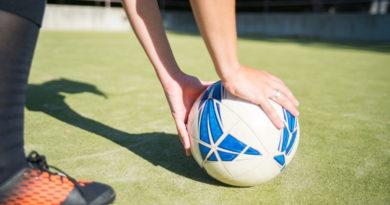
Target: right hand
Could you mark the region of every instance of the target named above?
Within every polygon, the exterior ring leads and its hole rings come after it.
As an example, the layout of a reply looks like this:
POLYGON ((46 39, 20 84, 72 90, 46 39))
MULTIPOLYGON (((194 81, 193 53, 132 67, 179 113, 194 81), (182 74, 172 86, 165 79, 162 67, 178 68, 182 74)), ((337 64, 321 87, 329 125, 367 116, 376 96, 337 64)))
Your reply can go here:
POLYGON ((186 123, 187 125, 188 116, 194 103, 200 94, 209 86, 214 82, 204 82, 193 76, 182 73, 176 76, 175 81, 171 81, 164 89, 171 111, 178 132, 179 138, 185 150, 187 156, 191 156, 191 151, 190 149, 191 145, 191 141, 190 136, 187 130, 186 123))
POLYGON ((298 116, 299 114, 297 107, 299 103, 292 93, 282 80, 264 71, 255 69, 241 65, 239 69, 229 75, 222 78, 222 82, 225 88, 231 93, 236 96, 258 105, 262 108, 267 115, 275 126, 279 129, 283 128, 284 126, 282 119, 280 119, 276 111, 273 107, 269 101, 269 98, 282 106, 286 109, 294 116, 298 116), (281 94, 279 98, 275 99, 275 94, 278 90, 281 94))

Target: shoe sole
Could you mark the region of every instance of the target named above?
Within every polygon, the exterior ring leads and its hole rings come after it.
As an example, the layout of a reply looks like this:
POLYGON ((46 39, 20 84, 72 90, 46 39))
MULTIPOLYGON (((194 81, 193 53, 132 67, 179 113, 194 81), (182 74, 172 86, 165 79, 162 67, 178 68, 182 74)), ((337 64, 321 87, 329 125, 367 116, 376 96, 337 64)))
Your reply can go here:
POLYGON ((116 195, 113 189, 109 189, 111 190, 108 190, 98 197, 93 201, 88 205, 106 205, 111 204, 115 201, 116 195))

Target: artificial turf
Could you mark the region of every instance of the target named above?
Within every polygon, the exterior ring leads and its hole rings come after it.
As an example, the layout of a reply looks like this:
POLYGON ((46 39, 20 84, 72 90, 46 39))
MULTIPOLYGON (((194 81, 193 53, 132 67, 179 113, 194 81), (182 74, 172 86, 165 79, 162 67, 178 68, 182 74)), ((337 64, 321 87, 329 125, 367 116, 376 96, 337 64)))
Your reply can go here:
MULTIPOLYGON (((35 150, 47 155, 49 163, 57 166, 76 178, 96 180, 112 185, 117 192, 116 204, 338 204, 389 204, 390 197, 390 44, 334 42, 297 39, 283 39, 246 36, 239 39, 239 50, 241 62, 246 65, 265 70, 282 78, 300 100, 301 139, 297 154, 292 162, 282 174, 268 183, 248 188, 238 188, 224 185, 210 178, 192 159, 184 156, 162 89, 146 56, 132 33, 68 32, 43 31, 40 35, 30 78, 26 110, 26 124, 25 129, 26 151, 35 150)), ((168 33, 179 64, 183 70, 204 80, 218 80, 201 38, 195 34, 168 33)))

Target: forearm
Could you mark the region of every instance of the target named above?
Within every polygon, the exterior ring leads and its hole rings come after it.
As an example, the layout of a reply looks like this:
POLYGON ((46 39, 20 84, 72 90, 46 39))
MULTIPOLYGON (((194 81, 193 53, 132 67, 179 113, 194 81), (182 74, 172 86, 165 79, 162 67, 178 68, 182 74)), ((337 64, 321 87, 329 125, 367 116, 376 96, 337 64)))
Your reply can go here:
POLYGON ((165 32, 163 26, 162 20, 157 2, 156 0, 123 0, 124 7, 130 22, 135 32, 138 39, 141 43, 158 76, 163 86, 165 91, 171 82, 174 81, 176 76, 181 73, 181 72, 176 62, 171 49, 165 32))
POLYGON ((203 38, 213 61, 218 74, 222 80, 234 74, 235 70, 240 68, 237 52, 237 35, 236 30, 235 7, 235 0, 190 0, 194 15, 203 38))

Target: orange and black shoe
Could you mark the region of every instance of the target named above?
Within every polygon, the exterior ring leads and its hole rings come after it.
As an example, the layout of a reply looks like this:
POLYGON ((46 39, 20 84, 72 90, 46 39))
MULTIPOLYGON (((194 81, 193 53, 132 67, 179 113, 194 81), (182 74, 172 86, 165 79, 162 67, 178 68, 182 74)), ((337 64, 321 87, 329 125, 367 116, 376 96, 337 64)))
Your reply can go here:
POLYGON ((115 198, 115 192, 110 186, 96 182, 74 179, 57 168, 48 165, 44 156, 40 155, 36 152, 31 152, 27 158, 28 166, 20 171, 15 175, 4 183, 0 185, 0 205, 83 205, 104 205, 112 203, 115 198))

